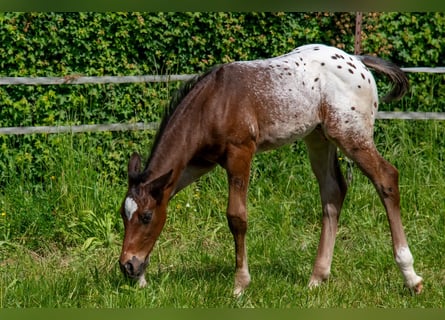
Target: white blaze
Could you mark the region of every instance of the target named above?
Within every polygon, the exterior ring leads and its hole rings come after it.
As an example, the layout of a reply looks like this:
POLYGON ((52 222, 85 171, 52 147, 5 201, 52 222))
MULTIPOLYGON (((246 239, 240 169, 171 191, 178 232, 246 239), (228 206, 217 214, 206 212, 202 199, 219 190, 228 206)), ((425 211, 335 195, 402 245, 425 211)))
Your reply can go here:
POLYGON ((132 198, 128 197, 127 197, 125 201, 125 213, 127 217, 128 221, 130 221, 134 213, 135 213, 138 208, 137 203, 132 198))

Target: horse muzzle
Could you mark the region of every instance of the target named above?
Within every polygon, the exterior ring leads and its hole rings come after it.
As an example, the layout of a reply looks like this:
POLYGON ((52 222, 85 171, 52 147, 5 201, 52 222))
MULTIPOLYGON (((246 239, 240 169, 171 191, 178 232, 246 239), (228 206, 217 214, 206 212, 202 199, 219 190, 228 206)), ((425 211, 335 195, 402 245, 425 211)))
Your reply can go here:
POLYGON ((130 278, 134 279, 138 279, 142 276, 143 276, 146 268, 149 262, 149 257, 146 258, 146 260, 142 260, 138 259, 135 255, 132 258, 124 263, 123 264, 120 260, 119 262, 121 271, 125 274, 124 275, 130 278))

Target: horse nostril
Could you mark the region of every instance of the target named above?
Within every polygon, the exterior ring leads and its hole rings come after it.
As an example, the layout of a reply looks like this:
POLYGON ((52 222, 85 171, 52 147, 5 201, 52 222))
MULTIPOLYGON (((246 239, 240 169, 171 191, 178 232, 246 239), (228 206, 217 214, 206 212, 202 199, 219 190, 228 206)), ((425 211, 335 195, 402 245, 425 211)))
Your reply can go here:
POLYGON ((134 274, 134 267, 131 261, 127 261, 125 264, 119 263, 121 271, 126 275, 131 276, 135 275, 134 274))
POLYGON ((134 268, 133 264, 129 261, 125 264, 125 268, 127 272, 129 275, 133 275, 134 273, 134 268))

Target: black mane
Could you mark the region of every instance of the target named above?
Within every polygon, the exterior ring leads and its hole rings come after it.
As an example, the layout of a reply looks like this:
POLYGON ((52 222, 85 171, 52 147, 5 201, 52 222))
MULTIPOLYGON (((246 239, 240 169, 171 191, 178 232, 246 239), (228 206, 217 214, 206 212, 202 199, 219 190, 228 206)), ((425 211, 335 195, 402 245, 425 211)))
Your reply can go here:
POLYGON ((190 79, 183 83, 179 89, 174 92, 170 100, 169 105, 165 108, 163 116, 160 125, 158 129, 150 152, 150 156, 147 162, 146 167, 147 168, 152 156, 154 153, 158 145, 164 130, 175 111, 181 102, 194 87, 194 86, 213 71, 219 67, 219 64, 209 69, 205 72, 190 79))

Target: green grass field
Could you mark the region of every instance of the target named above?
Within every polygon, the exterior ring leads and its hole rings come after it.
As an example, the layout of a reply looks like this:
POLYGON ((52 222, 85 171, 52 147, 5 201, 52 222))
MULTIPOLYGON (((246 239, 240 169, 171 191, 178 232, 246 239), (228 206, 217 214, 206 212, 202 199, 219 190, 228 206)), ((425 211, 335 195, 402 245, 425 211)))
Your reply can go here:
MULTIPOLYGON (((170 203, 167 223, 151 256, 151 262, 147 272, 148 287, 142 289, 123 278, 117 263, 124 229, 118 211, 126 189, 125 172, 117 179, 111 179, 96 166, 98 156, 85 151, 87 147, 75 143, 77 136, 61 135, 66 140, 65 149, 53 153, 53 160, 47 164, 46 178, 40 183, 31 182, 20 172, 1 186, 0 193, 0 308, 35 307, 97 307, 104 308, 159 307, 237 307, 308 308, 343 307, 351 308, 374 307, 384 308, 425 307, 444 308, 445 302, 445 122, 381 121, 376 123, 376 142, 381 153, 399 169, 402 201, 402 217, 415 262, 415 269, 425 280, 423 293, 417 296, 404 287, 401 275, 392 257, 389 228, 384 210, 373 187, 356 167, 352 168, 353 177, 341 216, 330 280, 319 288, 309 290, 307 286, 319 239, 321 215, 317 185, 305 153, 304 143, 300 143, 257 156, 253 165, 248 205, 249 215, 248 248, 252 283, 240 299, 232 297, 234 269, 234 247, 225 217, 227 190, 225 173, 219 168, 178 194, 170 203)), ((137 146, 147 156, 147 146, 137 146)), ((342 159, 343 170, 347 168, 346 161, 342 159)))

